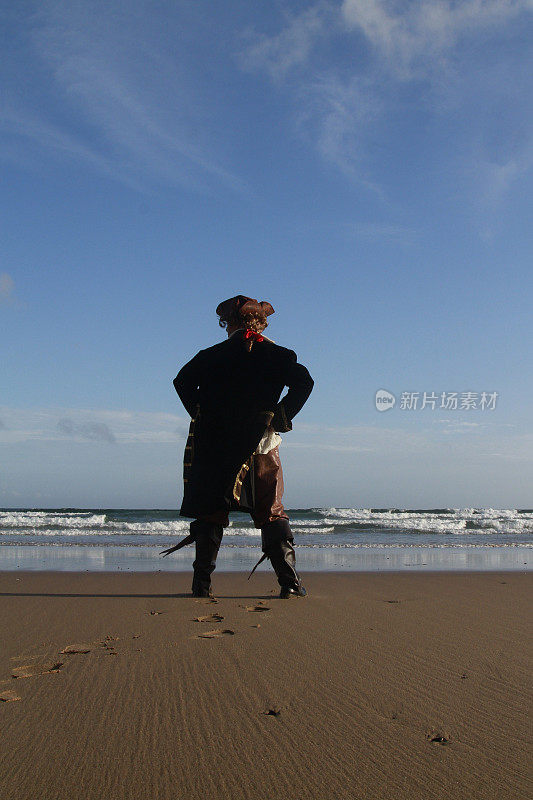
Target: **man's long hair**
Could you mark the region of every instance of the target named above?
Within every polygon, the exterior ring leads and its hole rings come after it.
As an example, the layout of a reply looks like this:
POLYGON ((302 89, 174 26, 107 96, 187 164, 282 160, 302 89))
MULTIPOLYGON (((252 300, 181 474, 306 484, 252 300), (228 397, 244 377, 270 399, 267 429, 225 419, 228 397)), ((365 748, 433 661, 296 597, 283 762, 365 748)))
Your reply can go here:
MULTIPOLYGON (((242 313, 237 309, 226 316, 228 318, 220 317, 219 321, 219 325, 223 328, 231 327, 247 329, 254 331, 258 333, 262 333, 268 325, 267 314, 263 311, 246 312, 242 313)), ((249 352, 253 343, 253 339, 249 339, 245 341, 249 352)))

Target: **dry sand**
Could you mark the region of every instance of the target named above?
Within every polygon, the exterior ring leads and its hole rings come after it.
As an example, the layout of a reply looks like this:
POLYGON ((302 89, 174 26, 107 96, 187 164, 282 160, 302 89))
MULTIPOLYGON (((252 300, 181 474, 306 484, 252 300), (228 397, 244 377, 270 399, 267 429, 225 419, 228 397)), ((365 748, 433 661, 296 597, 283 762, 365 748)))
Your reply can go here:
POLYGON ((0 698, 0 800, 121 800, 211 800, 279 800, 431 798, 521 800, 531 797, 531 733, 528 696, 531 635, 528 620, 531 573, 311 573, 304 577, 310 594, 306 599, 278 600, 273 575, 259 572, 249 583, 243 573, 214 573, 218 603, 188 597, 190 573, 20 573, 0 573, 0 698))

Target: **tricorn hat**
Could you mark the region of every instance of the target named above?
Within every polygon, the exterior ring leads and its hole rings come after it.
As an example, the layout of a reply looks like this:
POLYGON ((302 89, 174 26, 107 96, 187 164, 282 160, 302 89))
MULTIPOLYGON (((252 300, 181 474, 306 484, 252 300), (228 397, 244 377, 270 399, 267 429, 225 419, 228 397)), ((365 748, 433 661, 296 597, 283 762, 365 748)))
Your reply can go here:
POLYGON ((261 301, 241 295, 239 295, 222 302, 216 307, 216 313, 221 319, 226 320, 235 312, 250 313, 261 311, 268 316, 274 313, 274 309, 270 303, 266 301, 261 301))

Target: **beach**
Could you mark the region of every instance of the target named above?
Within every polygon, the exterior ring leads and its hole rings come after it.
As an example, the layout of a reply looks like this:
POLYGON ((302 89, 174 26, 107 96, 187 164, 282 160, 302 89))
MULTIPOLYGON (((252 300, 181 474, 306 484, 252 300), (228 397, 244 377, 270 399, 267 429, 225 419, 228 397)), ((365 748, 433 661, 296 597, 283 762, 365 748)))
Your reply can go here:
POLYGON ((309 597, 280 601, 273 572, 258 572, 249 582, 245 572, 214 572, 215 602, 189 597, 191 572, 49 572, 19 571, 0 572, 0 681, 2 740, 0 756, 0 797, 4 800, 167 798, 228 798, 238 800, 345 798, 392 800, 399 798, 514 799, 531 797, 530 675, 531 651, 531 572, 303 572, 309 597))

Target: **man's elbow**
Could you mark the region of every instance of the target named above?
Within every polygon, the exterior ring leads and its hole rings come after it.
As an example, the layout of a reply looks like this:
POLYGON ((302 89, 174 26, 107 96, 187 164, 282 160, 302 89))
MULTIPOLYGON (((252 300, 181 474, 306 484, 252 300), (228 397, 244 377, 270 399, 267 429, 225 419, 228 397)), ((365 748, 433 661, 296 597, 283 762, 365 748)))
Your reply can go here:
POLYGON ((289 385, 289 389, 292 388, 304 398, 307 399, 313 389, 314 381, 306 367, 301 364, 296 364, 294 368, 293 380, 289 385))
POLYGON ((310 394, 314 386, 314 381, 307 369, 305 369, 305 373, 303 375, 303 380, 302 382, 304 387, 308 394, 310 394))

